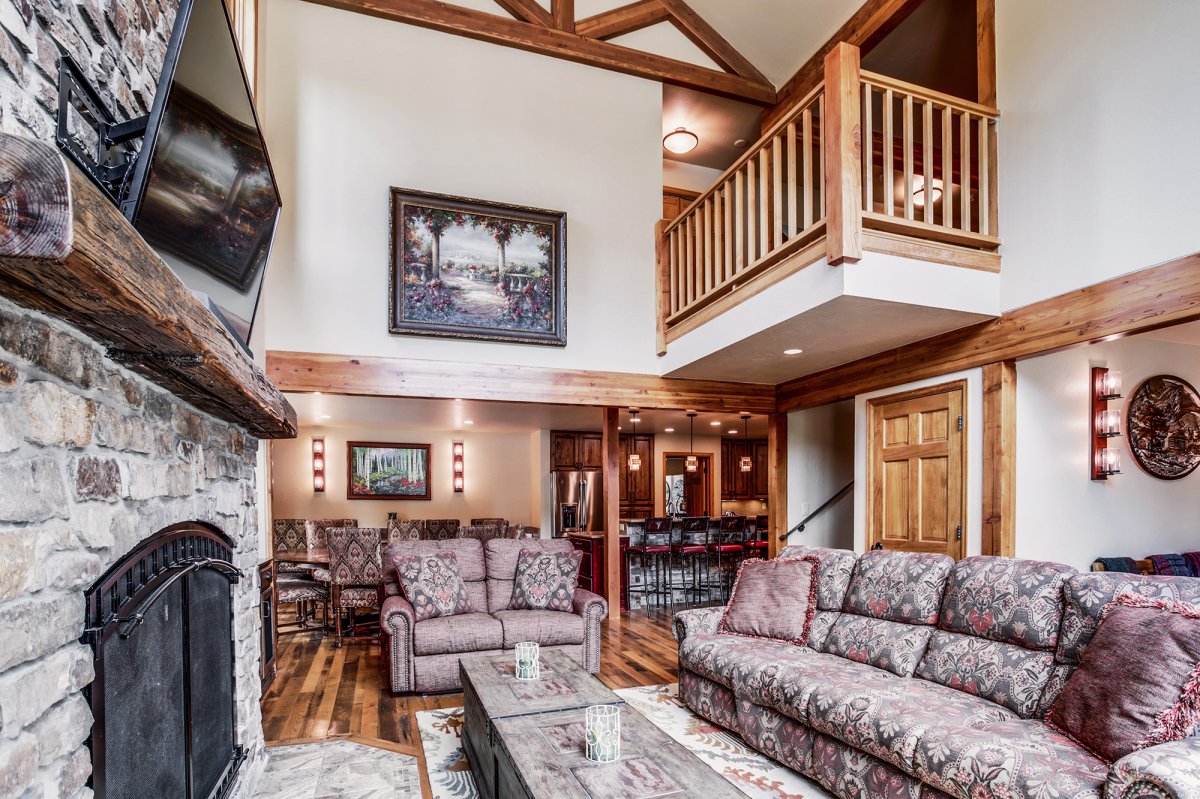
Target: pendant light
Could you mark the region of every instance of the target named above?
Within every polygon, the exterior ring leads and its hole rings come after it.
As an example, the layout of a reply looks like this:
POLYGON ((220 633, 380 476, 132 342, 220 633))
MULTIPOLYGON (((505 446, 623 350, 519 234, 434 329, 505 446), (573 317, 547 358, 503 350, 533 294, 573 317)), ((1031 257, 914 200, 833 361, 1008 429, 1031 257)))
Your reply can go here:
POLYGON ((632 472, 639 471, 641 466, 641 459, 640 455, 635 448, 635 439, 633 435, 637 430, 636 424, 640 421, 638 417, 639 411, 636 409, 630 409, 631 434, 628 461, 628 470, 632 472))
POLYGON ((740 459, 740 471, 746 473, 751 472, 753 467, 753 460, 749 454, 748 427, 748 422, 750 418, 750 414, 741 414, 744 425, 744 440, 746 448, 745 453, 740 459))
POLYGON ((686 413, 690 420, 689 443, 689 452, 685 460, 685 471, 694 473, 698 471, 698 459, 694 452, 694 421, 697 414, 695 411, 686 413))

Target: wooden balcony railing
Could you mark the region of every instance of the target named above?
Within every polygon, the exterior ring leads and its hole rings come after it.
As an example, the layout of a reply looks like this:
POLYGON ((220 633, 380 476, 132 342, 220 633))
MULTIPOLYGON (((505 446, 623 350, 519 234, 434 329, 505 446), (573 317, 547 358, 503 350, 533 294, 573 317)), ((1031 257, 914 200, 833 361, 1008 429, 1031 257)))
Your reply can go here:
POLYGON ((936 259, 955 264, 955 253, 967 253, 961 263, 978 268, 981 262, 968 254, 997 249, 995 109, 859 69, 859 49, 842 43, 831 52, 825 62, 825 80, 768 131, 706 191, 673 220, 658 224, 659 352, 665 351, 666 343, 824 255, 832 265, 861 259, 865 229, 878 238, 902 236, 949 248, 936 259))

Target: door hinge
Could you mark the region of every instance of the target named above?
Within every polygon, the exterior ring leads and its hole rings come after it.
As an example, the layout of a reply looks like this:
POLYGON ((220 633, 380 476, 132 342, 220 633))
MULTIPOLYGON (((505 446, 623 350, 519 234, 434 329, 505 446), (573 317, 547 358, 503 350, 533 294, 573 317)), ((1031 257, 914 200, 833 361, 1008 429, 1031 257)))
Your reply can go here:
POLYGON ((956 540, 961 542, 963 535, 962 524, 959 524, 956 529, 956 540))
POLYGON ((957 430, 962 431, 964 427, 964 419, 962 415, 959 415, 957 419, 957 430))

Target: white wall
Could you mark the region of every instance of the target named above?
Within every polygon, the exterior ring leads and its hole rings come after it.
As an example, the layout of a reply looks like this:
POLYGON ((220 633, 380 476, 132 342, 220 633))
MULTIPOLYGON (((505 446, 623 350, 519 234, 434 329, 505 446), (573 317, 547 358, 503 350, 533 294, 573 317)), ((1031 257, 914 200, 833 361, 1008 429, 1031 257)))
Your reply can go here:
POLYGON ((977 555, 981 553, 982 529, 982 447, 983 413, 982 369, 972 369, 927 380, 918 381, 887 389, 856 396, 854 403, 855 496, 854 501, 854 549, 864 551, 867 544, 867 513, 866 492, 857 488, 867 486, 868 400, 933 385, 965 379, 967 383, 966 396, 966 409, 964 413, 966 458, 966 500, 964 532, 966 556, 977 555))
POLYGON ((263 5, 264 47, 260 84, 266 134, 283 195, 284 211, 265 291, 266 346, 274 349, 656 373, 654 305, 654 225, 661 215, 661 87, 656 82, 295 0, 269 0, 263 5), (389 335, 387 331, 388 203, 390 185, 561 210, 568 213, 568 347, 560 348, 389 335))
POLYGON ((534 479, 534 438, 528 433, 473 433, 394 429, 303 428, 296 439, 270 441, 272 518, 357 518, 361 526, 386 526, 388 512, 396 512, 400 518, 457 518, 468 524, 472 517, 505 517, 512 523, 538 524, 540 520, 532 511, 541 505, 541 485, 534 479), (411 500, 347 500, 347 441, 364 441, 429 443, 431 447, 431 501, 411 500), (312 490, 311 439, 325 436, 326 456, 326 491, 320 494, 312 490), (457 439, 464 442, 464 493, 453 492, 451 443, 457 439))
POLYGON ((1195 78, 1200 72, 1200 10, 1192 0, 1005 0, 996 4, 998 61, 1000 230, 1003 242, 1002 306, 1010 309, 1200 250, 1200 226, 1196 225, 1196 186, 1200 184, 1200 149, 1195 146, 1200 117, 1195 78))
MULTIPOLYGON (((1085 570, 1099 556, 1125 556, 1140 558, 1145 555, 1200 550, 1200 474, 1195 473, 1179 480, 1159 480, 1142 471, 1129 451, 1126 436, 1116 440, 1122 451, 1122 473, 1102 482, 1089 480, 1089 386, 1091 366, 1104 366, 1121 371, 1126 399, 1145 378, 1164 373, 1179 375, 1195 385, 1200 384, 1200 348, 1133 337, 1019 362, 1017 385, 1017 509, 1016 550, 1017 556, 1057 561, 1085 570)), ((1125 415, 1126 402, 1111 404, 1125 415)))
POLYGON ((723 172, 722 170, 682 162, 664 158, 662 162, 662 178, 664 186, 699 192, 707 191, 717 180, 723 172))
MULTIPOLYGON (((788 516, 787 523, 789 530, 855 478, 855 408, 852 399, 841 402, 788 414, 788 516)), ((851 549, 855 547, 854 493, 852 492, 809 523, 804 531, 794 534, 788 543, 851 549)))

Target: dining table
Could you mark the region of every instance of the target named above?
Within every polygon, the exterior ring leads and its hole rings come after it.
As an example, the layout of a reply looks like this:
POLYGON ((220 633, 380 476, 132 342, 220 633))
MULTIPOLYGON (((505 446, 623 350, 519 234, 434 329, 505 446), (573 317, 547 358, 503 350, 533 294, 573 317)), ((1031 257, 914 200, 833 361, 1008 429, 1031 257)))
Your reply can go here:
POLYGON ((274 559, 278 562, 317 567, 329 567, 329 547, 310 547, 302 549, 278 550, 274 552, 274 559))

